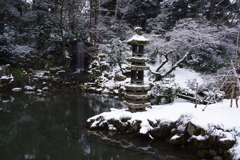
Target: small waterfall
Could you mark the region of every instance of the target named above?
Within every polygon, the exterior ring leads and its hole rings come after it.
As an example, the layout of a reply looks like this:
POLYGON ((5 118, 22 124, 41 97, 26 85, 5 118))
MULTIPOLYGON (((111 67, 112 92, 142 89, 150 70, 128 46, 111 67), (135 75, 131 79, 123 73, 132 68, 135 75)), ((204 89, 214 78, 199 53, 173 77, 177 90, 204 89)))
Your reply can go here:
POLYGON ((76 51, 77 55, 76 53, 76 72, 79 72, 84 71, 84 42, 78 42, 77 44, 76 51))

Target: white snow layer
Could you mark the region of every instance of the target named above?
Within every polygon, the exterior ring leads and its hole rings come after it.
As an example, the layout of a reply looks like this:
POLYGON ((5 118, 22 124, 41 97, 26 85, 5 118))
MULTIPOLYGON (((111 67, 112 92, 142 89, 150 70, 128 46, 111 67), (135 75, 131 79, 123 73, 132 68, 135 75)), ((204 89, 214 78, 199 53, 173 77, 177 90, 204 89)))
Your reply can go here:
MULTIPOLYGON (((219 140, 236 140, 236 144, 234 146, 230 151, 234 154, 234 160, 240 159, 240 108, 237 108, 235 104, 235 99, 232 108, 230 108, 230 100, 225 99, 221 102, 213 104, 208 105, 204 112, 203 109, 207 106, 198 104, 196 109, 194 104, 182 99, 176 99, 174 103, 162 105, 153 105, 151 109, 147 108, 145 112, 140 112, 132 113, 123 109, 117 109, 111 108, 110 112, 104 112, 98 115, 92 117, 88 119, 88 123, 92 120, 96 120, 97 117, 102 116, 104 120, 100 123, 103 123, 111 119, 120 120, 123 118, 128 118, 130 123, 138 120, 142 121, 141 126, 140 133, 144 134, 151 130, 152 126, 150 125, 148 119, 154 123, 161 120, 161 123, 168 123, 175 122, 181 118, 179 117, 185 117, 181 119, 186 123, 190 121, 194 124, 204 129, 209 133, 213 135, 221 135, 222 138, 219 140), (224 130, 218 130, 219 126, 224 130)), ((195 80, 200 84, 204 84, 204 80, 201 75, 191 70, 187 69, 176 68, 174 72, 175 76, 175 82, 179 86, 183 88, 187 87, 188 80, 195 80)), ((117 83, 113 80, 109 81, 104 85, 109 86, 113 86, 117 84, 124 85, 130 80, 127 78, 126 80, 121 82, 122 83, 117 83)), ((206 137, 200 135, 191 137, 200 140, 205 139, 206 137)), ((147 76, 144 78, 145 84, 149 84, 150 82, 147 76)), ((101 120, 94 122, 91 127, 95 127, 101 120)), ((172 139, 180 138, 177 135, 172 137, 172 139)), ((151 70, 152 69, 157 66, 151 66, 151 70)), ((116 128, 112 128, 113 131, 116 128)))
POLYGON ((201 78, 200 74, 197 73, 189 69, 177 68, 176 68, 174 72, 175 76, 175 80, 178 85, 183 88, 187 87, 187 81, 190 80, 195 80, 197 81, 199 85, 203 83, 205 81, 201 78))
MULTIPOLYGON (((162 122, 173 122, 178 120, 182 115, 186 115, 192 123, 214 134, 218 134, 224 135, 225 138, 221 140, 227 139, 232 140, 236 137, 237 143, 230 151, 234 151, 236 159, 240 158, 240 144, 239 146, 240 140, 240 115, 240 109, 234 105, 230 109, 230 100, 226 99, 219 103, 209 105, 204 111, 202 111, 207 105, 198 105, 197 108, 194 108, 194 104, 183 100, 177 100, 173 103, 164 105, 156 105, 152 106, 152 109, 147 108, 145 112, 140 112, 132 113, 123 109, 113 109, 109 112, 104 112, 100 114, 88 119, 88 121, 95 119, 100 116, 103 116, 106 121, 112 119, 120 119, 128 117, 130 122, 138 120, 142 121, 141 126, 140 133, 146 133, 153 128, 151 126, 148 121, 149 120, 155 122, 159 120, 162 122), (218 133, 220 130, 213 130, 214 126, 220 126, 225 130, 230 130, 234 132, 226 132, 218 133)), ((97 122, 92 124, 93 128, 97 122)), ((199 138, 204 138, 202 137, 196 137, 199 138)))
POLYGON ((143 35, 136 35, 138 34, 134 35, 133 34, 132 38, 127 41, 128 42, 135 41, 139 41, 148 42, 149 40, 150 39, 146 39, 143 35))

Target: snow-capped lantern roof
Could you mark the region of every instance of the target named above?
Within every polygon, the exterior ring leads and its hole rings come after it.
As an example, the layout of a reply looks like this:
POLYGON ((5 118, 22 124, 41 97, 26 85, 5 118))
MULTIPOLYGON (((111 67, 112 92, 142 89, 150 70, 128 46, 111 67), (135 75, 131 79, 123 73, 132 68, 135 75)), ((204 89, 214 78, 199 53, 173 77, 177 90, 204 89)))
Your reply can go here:
POLYGON ((128 40, 127 41, 128 44, 131 45, 145 45, 149 44, 149 40, 144 37, 141 32, 142 30, 142 28, 140 27, 136 27, 134 30, 136 34, 134 35, 133 36, 133 37, 128 40))

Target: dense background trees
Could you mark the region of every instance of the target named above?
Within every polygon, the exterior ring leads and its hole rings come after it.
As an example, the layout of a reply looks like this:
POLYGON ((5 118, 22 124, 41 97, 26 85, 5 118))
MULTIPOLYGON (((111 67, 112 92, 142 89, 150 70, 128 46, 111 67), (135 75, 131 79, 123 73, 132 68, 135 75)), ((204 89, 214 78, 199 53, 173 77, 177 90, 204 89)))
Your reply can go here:
POLYGON ((18 58, 27 58, 24 56, 32 56, 36 54, 36 58, 40 58, 44 57, 48 59, 55 59, 56 64, 60 64, 64 61, 66 49, 68 44, 75 39, 82 39, 87 31, 89 16, 88 1, 64 0, 60 0, 50 1, 46 0, 42 1, 36 0, 31 1, 13 0, 7 1, 1 0, 1 11, 0 15, 1 19, 0 32, 1 54, 0 63, 7 63, 18 64, 18 58), (19 47, 19 49, 15 49, 19 47))
POLYGON ((67 0, 35 0, 31 1, 21 0, 0 0, 0 63, 3 64, 9 63, 13 65, 19 65, 24 66, 28 62, 29 67, 36 68, 43 68, 49 66, 62 66, 69 51, 69 46, 78 41, 87 41, 94 46, 95 58, 98 53, 104 53, 112 56, 108 61, 119 60, 119 64, 124 62, 117 53, 125 47, 125 45, 117 45, 123 43, 132 33, 132 28, 136 26, 141 26, 148 35, 147 36, 152 40, 147 51, 150 57, 154 59, 157 55, 161 55, 170 51, 175 50, 170 56, 171 61, 176 61, 182 57, 187 51, 189 47, 194 47, 191 54, 182 65, 186 65, 196 70, 201 71, 215 72, 219 69, 228 65, 224 62, 236 52, 236 36, 239 29, 239 1, 235 0, 163 0, 67 0), (103 46, 109 46, 113 50, 109 52, 103 46), (34 62, 30 66, 29 62, 34 62))

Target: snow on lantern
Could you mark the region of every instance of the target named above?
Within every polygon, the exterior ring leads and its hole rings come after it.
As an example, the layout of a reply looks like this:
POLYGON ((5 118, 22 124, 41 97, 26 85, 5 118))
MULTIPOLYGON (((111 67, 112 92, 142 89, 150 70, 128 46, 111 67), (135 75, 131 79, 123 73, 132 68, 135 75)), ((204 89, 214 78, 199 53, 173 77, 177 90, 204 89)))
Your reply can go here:
POLYGON ((125 86, 126 90, 125 97, 125 103, 128 107, 130 111, 144 111, 146 107, 150 107, 151 103, 149 102, 149 98, 147 94, 147 92, 150 88, 150 86, 144 84, 144 70, 148 70, 150 68, 144 63, 149 61, 148 57, 144 57, 144 45, 145 45, 149 44, 149 40, 144 37, 141 33, 142 29, 141 27, 136 27, 134 30, 136 33, 132 38, 127 41, 128 44, 131 45, 132 49, 132 56, 126 60, 131 63, 127 68, 127 69, 131 70, 131 79, 130 84, 126 84, 125 86))

